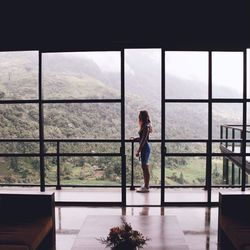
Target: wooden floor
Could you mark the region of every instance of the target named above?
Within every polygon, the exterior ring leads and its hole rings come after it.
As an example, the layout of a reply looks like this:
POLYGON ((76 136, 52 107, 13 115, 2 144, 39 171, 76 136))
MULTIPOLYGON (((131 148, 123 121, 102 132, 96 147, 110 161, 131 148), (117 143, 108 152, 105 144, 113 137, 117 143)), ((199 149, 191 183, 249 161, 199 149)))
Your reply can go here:
MULTIPOLYGON (((176 216, 122 216, 128 223, 131 223, 133 229, 140 231, 145 236, 152 238, 143 249, 164 250, 189 250, 184 235, 180 227, 176 216)), ((105 249, 105 245, 101 244, 96 238, 101 237, 105 238, 108 234, 111 227, 117 226, 121 225, 122 221, 121 216, 91 216, 87 216, 74 243, 72 250, 80 250, 84 249, 93 250, 98 250, 105 249)))

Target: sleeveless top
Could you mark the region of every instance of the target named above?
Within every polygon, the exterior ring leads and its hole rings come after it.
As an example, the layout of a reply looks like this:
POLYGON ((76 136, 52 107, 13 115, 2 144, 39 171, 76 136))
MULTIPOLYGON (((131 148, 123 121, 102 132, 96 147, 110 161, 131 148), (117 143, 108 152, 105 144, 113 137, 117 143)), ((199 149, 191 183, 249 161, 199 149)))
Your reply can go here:
POLYGON ((148 123, 144 125, 143 128, 142 127, 138 133, 139 133, 139 142, 140 146, 139 147, 139 151, 141 151, 143 147, 147 144, 149 139, 149 135, 152 131, 152 127, 150 123, 148 123))

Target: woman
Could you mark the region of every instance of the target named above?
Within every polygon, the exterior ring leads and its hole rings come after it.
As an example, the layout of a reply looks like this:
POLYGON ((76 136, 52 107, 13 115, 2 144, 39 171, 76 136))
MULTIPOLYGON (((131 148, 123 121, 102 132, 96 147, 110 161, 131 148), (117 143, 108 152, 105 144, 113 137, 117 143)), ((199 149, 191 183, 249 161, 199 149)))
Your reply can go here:
POLYGON ((149 138, 149 134, 152 133, 152 128, 149 116, 147 111, 145 110, 139 112, 139 126, 140 128, 139 133, 139 137, 135 138, 131 138, 135 141, 139 141, 139 147, 137 151, 136 152, 136 156, 141 158, 141 165, 143 172, 144 181, 144 185, 135 191, 145 193, 149 192, 149 182, 150 178, 149 167, 148 163, 150 155, 150 147, 148 142, 149 138))

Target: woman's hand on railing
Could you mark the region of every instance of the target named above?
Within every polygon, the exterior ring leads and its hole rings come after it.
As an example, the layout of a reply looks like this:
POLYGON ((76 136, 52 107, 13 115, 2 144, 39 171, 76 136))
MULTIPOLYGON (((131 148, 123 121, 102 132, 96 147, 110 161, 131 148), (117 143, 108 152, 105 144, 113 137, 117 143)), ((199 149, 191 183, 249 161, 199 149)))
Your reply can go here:
POLYGON ((134 137, 130 137, 130 140, 134 141, 135 138, 134 137))
POLYGON ((136 157, 139 157, 140 155, 140 151, 138 149, 136 152, 136 157))

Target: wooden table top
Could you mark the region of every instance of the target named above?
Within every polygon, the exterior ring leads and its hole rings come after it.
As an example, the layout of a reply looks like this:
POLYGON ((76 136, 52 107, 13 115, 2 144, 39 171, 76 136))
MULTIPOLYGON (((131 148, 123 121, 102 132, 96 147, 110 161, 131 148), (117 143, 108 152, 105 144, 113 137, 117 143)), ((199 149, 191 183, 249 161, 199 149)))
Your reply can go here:
MULTIPOLYGON (((129 223, 131 223, 133 229, 143 233, 143 235, 152 238, 143 249, 162 250, 189 250, 189 249, 186 243, 184 235, 180 227, 176 216, 122 216, 129 223)), ((118 226, 122 224, 121 216, 104 216, 87 216, 74 243, 72 250, 98 250, 105 249, 105 245, 101 244, 96 238, 105 237, 107 236, 111 227, 118 226)))

